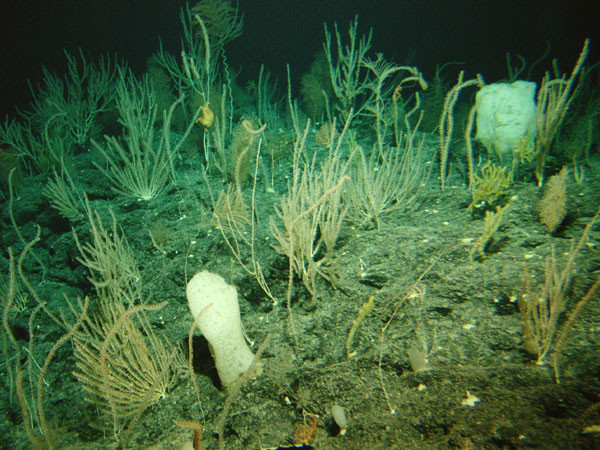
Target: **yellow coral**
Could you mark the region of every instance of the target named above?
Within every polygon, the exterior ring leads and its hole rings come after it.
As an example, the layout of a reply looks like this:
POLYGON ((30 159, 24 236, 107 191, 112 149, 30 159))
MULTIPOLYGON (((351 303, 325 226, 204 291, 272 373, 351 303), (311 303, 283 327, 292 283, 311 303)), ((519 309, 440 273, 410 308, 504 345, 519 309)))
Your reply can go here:
POLYGON ((195 123, 200 123, 204 126, 206 131, 211 127, 214 121, 214 114, 209 107, 209 102, 207 102, 202 106, 200 108, 202 115, 196 119, 195 123))
POLYGON ((480 169, 480 175, 475 175, 474 180, 474 185, 472 193, 472 201, 468 208, 471 209, 483 202, 491 205, 499 197, 504 194, 512 179, 512 175, 511 170, 507 172, 506 167, 497 165, 489 161, 480 169))

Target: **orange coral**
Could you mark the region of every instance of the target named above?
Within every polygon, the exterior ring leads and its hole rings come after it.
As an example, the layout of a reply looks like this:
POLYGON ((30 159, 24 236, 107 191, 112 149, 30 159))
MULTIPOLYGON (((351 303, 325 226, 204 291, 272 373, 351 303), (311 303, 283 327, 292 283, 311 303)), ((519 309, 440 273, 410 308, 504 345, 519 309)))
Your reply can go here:
POLYGON ((294 445, 306 445, 313 441, 315 437, 317 429, 318 420, 318 416, 313 414, 307 414, 310 418, 310 422, 308 424, 304 423, 298 424, 294 424, 296 429, 294 435, 294 445))

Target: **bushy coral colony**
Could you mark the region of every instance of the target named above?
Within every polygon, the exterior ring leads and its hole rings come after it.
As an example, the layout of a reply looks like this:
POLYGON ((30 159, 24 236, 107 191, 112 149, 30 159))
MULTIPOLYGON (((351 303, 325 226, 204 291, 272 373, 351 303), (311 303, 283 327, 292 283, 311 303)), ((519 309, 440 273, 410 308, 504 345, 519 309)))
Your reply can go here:
POLYGON ((585 39, 566 72, 546 56, 534 64, 548 67, 540 80, 525 79, 526 59, 499 82, 457 68, 455 82, 448 77, 452 64, 427 75, 415 66, 394 61, 373 46, 377 28, 361 33, 358 21, 325 24, 322 47, 295 87, 293 69, 288 65, 283 89, 263 64, 255 81, 241 87, 227 47, 243 33, 244 14, 232 0, 202 0, 181 10, 181 48, 173 54, 160 45, 140 75, 114 56, 93 61, 85 51, 65 53, 67 64, 64 76, 45 69, 31 105, 0 124, 0 169, 2 192, 2 356, 2 449, 68 449, 113 448, 252 449, 593 448, 598 438, 600 383, 599 233, 600 191, 597 64, 590 59, 591 40, 585 39))

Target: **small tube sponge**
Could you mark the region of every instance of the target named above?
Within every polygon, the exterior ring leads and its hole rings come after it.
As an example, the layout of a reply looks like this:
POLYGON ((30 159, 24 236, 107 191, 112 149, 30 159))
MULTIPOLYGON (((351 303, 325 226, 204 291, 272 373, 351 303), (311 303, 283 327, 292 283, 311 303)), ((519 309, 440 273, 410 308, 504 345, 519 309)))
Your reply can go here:
POLYGON ((344 408, 337 404, 334 404, 331 408, 332 418, 333 416, 334 421, 339 428, 339 435, 345 435, 347 430, 348 424, 344 408))
POLYGON ((197 326, 208 342, 221 383, 226 388, 236 381, 241 375, 249 369, 254 359, 254 355, 249 348, 243 335, 236 287, 227 284, 221 276, 207 271, 202 271, 194 275, 187 285, 186 293, 190 310, 195 320, 201 314, 197 321, 197 326))

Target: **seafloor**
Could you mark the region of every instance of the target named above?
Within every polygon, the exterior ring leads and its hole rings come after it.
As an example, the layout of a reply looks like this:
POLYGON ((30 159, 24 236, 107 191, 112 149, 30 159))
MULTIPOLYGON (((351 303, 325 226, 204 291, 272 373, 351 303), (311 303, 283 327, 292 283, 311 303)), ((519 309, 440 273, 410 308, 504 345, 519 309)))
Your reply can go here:
MULTIPOLYGON (((112 209, 140 267, 143 293, 148 303, 168 302, 161 311, 149 313, 150 324, 170 342, 186 349, 191 320, 185 296, 186 276, 207 268, 238 287, 244 330, 256 349, 270 335, 262 356, 262 374, 244 384, 233 398, 224 425, 225 449, 261 449, 293 444, 298 428, 319 416, 310 443, 315 449, 598 449, 598 434, 583 432, 584 428, 600 423, 600 307, 596 298, 577 320, 560 359, 561 383, 557 385, 551 364, 539 366, 523 349, 520 316, 515 299, 523 293, 525 273, 539 281, 543 276, 545 258, 553 245, 559 261, 563 261, 573 241, 578 239, 598 207, 600 196, 600 163, 593 155, 584 182, 568 181, 568 214, 558 231, 550 236, 537 218, 541 190, 532 179, 512 184, 503 197, 510 203, 503 223, 482 255, 472 259, 470 245, 483 229, 483 214, 467 209, 471 199, 456 161, 445 189, 440 191, 436 158, 437 138, 428 136, 422 155, 430 171, 410 208, 388 212, 376 226, 347 223, 343 226, 330 273, 335 273, 335 283, 319 280, 317 298, 311 298, 296 279, 291 308, 296 334, 292 333, 284 299, 287 282, 287 259, 273 251, 267 226, 281 195, 285 193, 289 162, 282 161, 275 176, 275 193, 256 188, 256 254, 274 295, 282 300, 275 307, 254 281, 237 263, 210 220, 211 201, 198 156, 180 160, 176 180, 162 195, 145 203, 110 194, 83 151, 74 158, 74 180, 89 197, 91 207, 110 225, 108 209, 112 209), (352 346, 355 356, 346 357, 346 338, 361 306, 373 295, 374 307, 357 329, 352 346), (428 349, 428 370, 413 371, 406 352, 412 348, 428 349), (329 410, 335 403, 345 408, 349 427, 344 435, 338 435, 329 410), (163 236, 160 252, 153 244, 148 233, 158 222, 163 236)), ((28 256, 22 268, 43 301, 58 314, 66 307, 63 291, 71 298, 93 293, 85 268, 80 265, 71 227, 86 237, 87 220, 72 223, 60 217, 40 193, 45 177, 23 175, 16 185, 12 206, 16 223, 25 240, 33 239, 36 224, 41 227, 41 239, 33 249, 48 269, 42 278, 37 261, 28 256)), ((227 397, 220 387, 205 340, 194 337, 196 379, 201 393, 199 405, 188 372, 182 371, 166 397, 146 410, 128 434, 128 448, 178 449, 191 433, 175 425, 173 420, 194 420, 203 424, 203 449, 218 449, 216 427, 227 397)), ((73 348, 70 343, 61 346, 44 379, 44 409, 59 449, 103 449, 115 446, 115 438, 96 407, 85 400, 86 395, 74 376, 73 348)), ((593 228, 576 261, 575 275, 568 292, 572 305, 584 294, 600 264, 598 249, 600 230, 593 228)), ((22 427, 19 408, 3 389, 1 407, 2 448, 32 449, 22 427)), ((63 332, 40 314, 34 323, 36 352, 44 354, 63 332)), ((22 246, 9 217, 8 196, 2 207, 2 245, 5 262, 9 245, 18 254, 22 246)), ((25 347, 30 312, 10 318, 13 330, 25 347)), ((218 192, 224 185, 220 176, 208 175, 211 191, 218 192)), ((27 305, 34 309, 35 301, 29 297, 27 305)), ((308 152, 314 150, 310 133, 308 152)))

